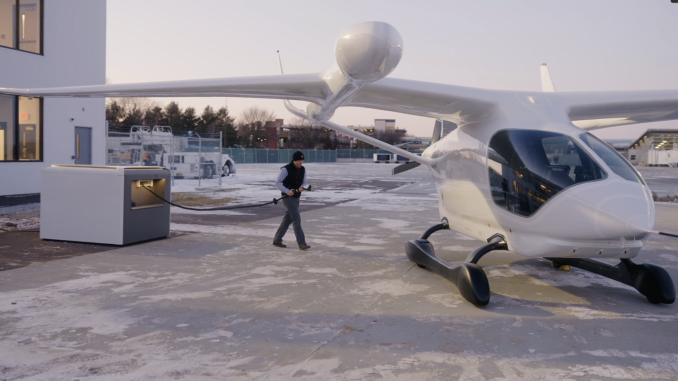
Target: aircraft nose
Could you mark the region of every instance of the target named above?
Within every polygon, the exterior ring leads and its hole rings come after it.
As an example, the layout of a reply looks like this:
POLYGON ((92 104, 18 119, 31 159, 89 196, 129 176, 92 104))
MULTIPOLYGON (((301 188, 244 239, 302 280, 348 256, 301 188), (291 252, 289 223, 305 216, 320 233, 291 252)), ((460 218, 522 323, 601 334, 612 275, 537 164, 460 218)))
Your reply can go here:
POLYGON ((549 219, 560 221, 560 229, 556 226, 551 227, 562 231, 560 235, 575 239, 618 239, 622 237, 634 237, 643 236, 654 228, 655 216, 654 202, 648 189, 641 184, 632 182, 617 178, 579 185, 570 189, 560 197, 556 197, 547 204, 549 219), (562 217, 552 218, 559 215, 562 217))

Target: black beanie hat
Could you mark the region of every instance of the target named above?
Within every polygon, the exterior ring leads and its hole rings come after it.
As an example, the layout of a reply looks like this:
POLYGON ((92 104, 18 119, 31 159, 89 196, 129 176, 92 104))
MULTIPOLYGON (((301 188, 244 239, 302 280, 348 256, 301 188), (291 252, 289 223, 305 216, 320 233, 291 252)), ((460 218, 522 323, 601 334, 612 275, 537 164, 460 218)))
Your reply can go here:
POLYGON ((293 161, 304 160, 304 156, 302 152, 300 151, 296 151, 293 155, 293 161))

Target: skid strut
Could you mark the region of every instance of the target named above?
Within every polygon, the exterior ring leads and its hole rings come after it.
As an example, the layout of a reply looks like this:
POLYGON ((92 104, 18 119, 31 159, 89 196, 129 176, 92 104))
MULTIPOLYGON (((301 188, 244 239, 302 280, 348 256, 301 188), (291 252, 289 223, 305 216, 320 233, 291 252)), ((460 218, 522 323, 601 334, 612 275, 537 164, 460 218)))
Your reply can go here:
POLYGON ((428 241, 428 237, 437 230, 449 229, 448 223, 444 222, 430 228, 418 239, 407 242, 405 246, 408 259, 415 263, 420 267, 425 268, 446 278, 457 286, 461 295, 467 300, 475 305, 484 306, 489 303, 490 295, 489 283, 486 275, 481 267, 476 264, 482 256, 493 250, 506 250, 507 246, 502 236, 498 235, 493 236, 488 239, 488 244, 472 252, 464 263, 457 265, 450 264, 437 257, 432 244, 428 241))
POLYGON ((554 265, 567 265, 579 268, 617 281, 635 288, 639 292, 646 297, 649 302, 655 304, 671 304, 675 301, 676 295, 674 284, 668 272, 661 267, 651 264, 637 264, 628 259, 621 259, 620 264, 614 265, 592 259, 572 258, 545 258, 554 262, 554 265))
MULTIPOLYGON (((492 251, 499 250, 509 250, 505 238, 498 233, 487 239, 488 243, 469 254, 464 263, 453 265, 442 260, 436 256, 433 246, 428 240, 429 236, 437 231, 450 228, 445 220, 443 223, 432 226, 418 239, 407 242, 405 246, 407 257, 421 268, 425 268, 446 278, 457 286, 461 295, 467 300, 475 305, 482 306, 489 304, 490 294, 489 283, 483 269, 476 264, 483 256, 492 251)), ((573 258, 544 258, 553 262, 554 267, 558 268, 564 265, 576 267, 597 274, 633 287, 648 299, 651 304, 673 304, 677 295, 671 277, 666 270, 659 266, 651 264, 637 264, 628 259, 621 259, 619 264, 613 265, 593 259, 573 258)))

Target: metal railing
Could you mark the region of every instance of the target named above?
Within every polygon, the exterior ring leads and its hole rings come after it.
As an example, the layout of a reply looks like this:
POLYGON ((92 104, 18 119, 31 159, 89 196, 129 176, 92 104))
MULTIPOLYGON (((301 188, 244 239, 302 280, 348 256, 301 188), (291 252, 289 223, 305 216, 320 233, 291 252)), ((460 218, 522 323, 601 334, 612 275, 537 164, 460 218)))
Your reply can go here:
POLYGON ((221 185, 221 175, 224 170, 225 163, 222 156, 222 133, 185 136, 174 136, 169 129, 165 130, 160 125, 152 128, 145 126, 133 126, 129 132, 108 131, 106 143, 107 149, 107 165, 160 166, 170 169, 173 185, 175 178, 196 178, 200 186, 204 180, 212 179, 221 185))

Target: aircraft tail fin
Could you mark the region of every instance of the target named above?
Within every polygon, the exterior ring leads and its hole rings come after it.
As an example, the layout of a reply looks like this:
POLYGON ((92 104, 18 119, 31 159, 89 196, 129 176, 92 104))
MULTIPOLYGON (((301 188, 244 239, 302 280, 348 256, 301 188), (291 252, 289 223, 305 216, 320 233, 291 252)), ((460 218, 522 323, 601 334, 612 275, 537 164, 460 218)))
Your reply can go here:
POLYGON ((432 144, 436 143, 441 138, 442 130, 442 121, 438 119, 436 119, 433 132, 431 143, 432 144))
POLYGON ((540 66, 541 78, 542 91, 545 92, 556 92, 549 70, 546 64, 545 63, 540 66))

